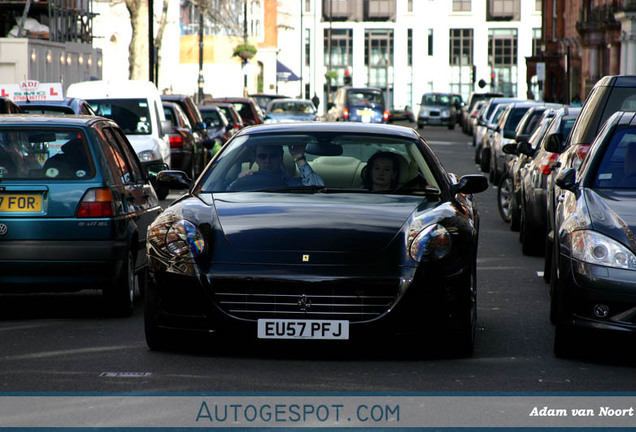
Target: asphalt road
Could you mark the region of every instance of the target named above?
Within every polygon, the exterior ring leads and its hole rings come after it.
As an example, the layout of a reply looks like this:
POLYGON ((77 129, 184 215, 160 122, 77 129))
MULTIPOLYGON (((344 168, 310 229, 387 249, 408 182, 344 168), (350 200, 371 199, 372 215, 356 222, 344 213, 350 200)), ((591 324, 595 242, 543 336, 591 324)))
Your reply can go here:
MULTIPOLYGON (((496 207, 496 189, 492 188, 476 197, 481 216, 481 225, 478 264, 478 334, 474 356, 468 360, 441 357, 434 346, 430 346, 431 355, 416 357, 409 354, 410 344, 423 343, 415 340, 394 345, 384 341, 354 346, 306 344, 237 343, 234 347, 211 347, 200 341, 191 350, 172 352, 152 352, 145 346, 143 330, 142 307, 138 305, 132 318, 121 319, 107 318, 101 309, 98 292, 53 295, 0 296, 0 392, 228 392, 599 392, 635 391, 636 387, 636 362, 633 350, 626 348, 633 340, 611 338, 589 339, 589 354, 570 360, 556 359, 552 352, 553 329, 548 320, 548 286, 540 276, 543 258, 522 256, 517 233, 511 232, 501 220, 496 207)), ((459 129, 427 128, 420 131, 433 147, 448 170, 460 175, 480 172, 473 162, 473 147, 459 129)))

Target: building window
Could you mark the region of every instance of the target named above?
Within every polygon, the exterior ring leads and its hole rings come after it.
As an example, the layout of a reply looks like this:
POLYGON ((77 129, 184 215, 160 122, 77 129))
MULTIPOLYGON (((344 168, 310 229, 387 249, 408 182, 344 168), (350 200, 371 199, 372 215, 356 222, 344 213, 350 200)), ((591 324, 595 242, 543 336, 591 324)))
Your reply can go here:
POLYGON ((310 66, 311 64, 311 43, 310 45, 311 37, 311 33, 310 29, 305 29, 304 51, 305 60, 304 61, 305 66, 310 66))
POLYGON ((433 29, 429 29, 428 32, 428 42, 427 40, 428 48, 428 56, 433 56, 433 29))
POLYGON ((488 0, 487 19, 489 21, 518 21, 520 18, 520 0, 488 0))
POLYGON ((471 11, 471 0, 453 0, 453 11, 471 11))
POLYGON ((364 4, 365 12, 365 20, 371 21, 376 20, 394 20, 395 16, 395 0, 365 0, 364 4))
POLYGON ((450 35, 449 64, 454 66, 471 65, 473 62, 472 56, 473 48, 473 29, 450 29, 450 35))
POLYGON ((413 29, 407 29, 407 66, 412 66, 413 62, 413 29))
POLYGON ((352 65, 353 44, 352 29, 324 29, 324 35, 325 59, 324 64, 331 70, 335 70, 338 74, 337 81, 331 85, 343 85, 344 70, 348 67, 352 65))
POLYGON ((543 0, 535 0, 535 10, 540 12, 541 10, 542 12, 542 6, 543 0))
POLYGON ((488 52, 488 61, 491 68, 492 79, 491 80, 491 91, 500 91, 507 95, 516 95, 517 53, 517 29, 489 29, 488 52))
POLYGON ((407 12, 413 12, 413 0, 407 0, 407 12))
POLYGON ((534 30, 533 28, 532 49, 532 56, 537 57, 541 56, 542 33, 542 28, 535 28, 534 30))
POLYGON ((311 0, 304 0, 304 11, 306 12, 310 12, 311 10, 311 0))
POLYGON ((367 85, 381 88, 382 89, 387 89, 389 84, 388 80, 389 70, 393 64, 393 30, 388 30, 375 29, 365 31, 365 64, 368 70, 368 76, 367 85))

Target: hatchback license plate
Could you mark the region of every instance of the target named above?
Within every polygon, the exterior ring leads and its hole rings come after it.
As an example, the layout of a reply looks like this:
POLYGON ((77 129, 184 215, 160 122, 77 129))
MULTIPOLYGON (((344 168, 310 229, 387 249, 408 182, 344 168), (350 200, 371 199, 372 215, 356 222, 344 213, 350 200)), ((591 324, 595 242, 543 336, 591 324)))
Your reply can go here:
POLYGON ((23 194, 0 194, 0 212, 40 212, 42 207, 42 195, 32 194, 27 195, 23 194))
POLYGON ((280 319, 258 319, 258 339, 339 339, 344 340, 349 339, 349 322, 345 320, 302 320, 280 319))

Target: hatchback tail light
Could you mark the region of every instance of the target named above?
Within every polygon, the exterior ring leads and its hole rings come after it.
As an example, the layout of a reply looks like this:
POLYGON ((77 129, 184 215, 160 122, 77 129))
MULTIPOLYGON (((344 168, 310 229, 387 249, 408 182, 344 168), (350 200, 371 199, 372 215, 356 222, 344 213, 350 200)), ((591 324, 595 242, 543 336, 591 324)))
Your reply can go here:
POLYGON ((346 121, 349 117, 349 110, 348 108, 344 108, 343 111, 343 116, 346 121))
POLYGON ((169 143, 171 148, 183 148, 184 144, 184 138, 183 134, 180 132, 176 134, 171 134, 169 137, 169 143))
POLYGON ((384 121, 388 121, 390 115, 388 111, 385 110, 383 113, 383 119, 384 121))
POLYGON ((109 188, 99 188, 97 189, 90 189, 86 191, 77 208, 76 217, 81 218, 110 217, 114 216, 114 202, 112 192, 109 188))

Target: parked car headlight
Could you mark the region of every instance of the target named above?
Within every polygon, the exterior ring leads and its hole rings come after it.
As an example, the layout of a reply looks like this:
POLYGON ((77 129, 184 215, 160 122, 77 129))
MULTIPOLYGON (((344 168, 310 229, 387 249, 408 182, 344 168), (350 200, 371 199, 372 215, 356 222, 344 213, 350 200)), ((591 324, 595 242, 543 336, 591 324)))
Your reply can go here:
POLYGON ((442 110, 441 113, 442 117, 449 117, 450 115, 450 110, 444 109, 446 110, 442 110))
POLYGON ((438 260, 446 256, 449 252, 451 248, 451 236, 447 229, 441 225, 437 224, 433 224, 424 228, 412 241, 410 247, 410 253, 412 258, 417 262, 438 260))
POLYGON ((573 258, 589 263, 599 265, 623 269, 636 270, 636 257, 631 251, 621 244, 614 240, 604 235, 594 231, 588 230, 581 230, 572 232, 571 237, 573 258))
POLYGON ((166 234, 166 248, 175 256, 185 255, 191 253, 195 256, 202 254, 205 250, 206 244, 203 236, 194 224, 186 220, 179 220, 171 225, 166 234))

